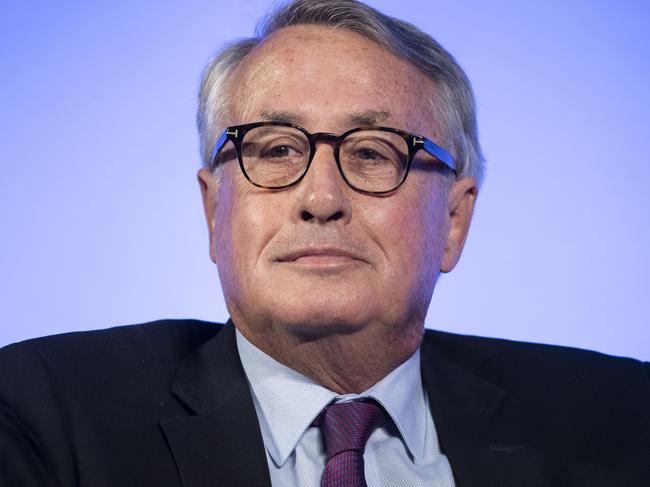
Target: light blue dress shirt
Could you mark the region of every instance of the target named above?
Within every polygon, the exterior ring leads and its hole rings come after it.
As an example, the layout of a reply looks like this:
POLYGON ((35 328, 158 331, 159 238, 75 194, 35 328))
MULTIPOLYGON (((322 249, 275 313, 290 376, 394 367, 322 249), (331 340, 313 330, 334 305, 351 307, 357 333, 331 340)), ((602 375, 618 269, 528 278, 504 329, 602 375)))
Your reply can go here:
POLYGON ((326 460, 320 429, 311 425, 323 408, 331 402, 347 401, 362 398, 373 398, 385 408, 392 421, 374 431, 367 443, 364 455, 365 475, 369 487, 422 486, 433 487, 455 487, 449 461, 440 451, 434 423, 428 405, 428 400, 421 381, 419 349, 413 356, 368 390, 360 394, 340 395, 319 385, 312 380, 276 361, 253 345, 237 331, 236 337, 239 354, 249 383, 263 438, 273 487, 318 487, 320 483, 326 460))

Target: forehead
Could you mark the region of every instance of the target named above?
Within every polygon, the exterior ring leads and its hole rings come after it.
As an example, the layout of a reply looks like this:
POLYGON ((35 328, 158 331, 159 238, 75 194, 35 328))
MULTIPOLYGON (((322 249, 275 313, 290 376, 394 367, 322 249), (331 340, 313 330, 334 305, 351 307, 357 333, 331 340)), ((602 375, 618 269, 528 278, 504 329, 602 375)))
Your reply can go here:
POLYGON ((230 81, 231 108, 230 112, 231 124, 252 122, 263 119, 267 113, 285 113, 294 117, 294 121, 313 131, 339 131, 348 128, 357 114, 378 113, 385 115, 380 122, 433 136, 436 131, 431 121, 430 101, 435 89, 434 83, 409 62, 397 57, 376 43, 356 33, 324 26, 293 26, 278 31, 258 45, 236 70, 230 81))

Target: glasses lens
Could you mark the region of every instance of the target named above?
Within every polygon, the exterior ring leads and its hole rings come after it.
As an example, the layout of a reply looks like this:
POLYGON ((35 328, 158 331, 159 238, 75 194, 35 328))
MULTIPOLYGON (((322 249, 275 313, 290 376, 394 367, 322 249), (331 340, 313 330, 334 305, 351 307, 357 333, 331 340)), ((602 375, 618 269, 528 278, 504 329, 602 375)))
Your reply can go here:
POLYGON ((362 130, 349 134, 341 143, 339 155, 342 170, 350 184, 363 191, 376 192, 392 191, 401 183, 405 173, 408 160, 408 145, 404 138, 391 132, 378 130, 362 130))
POLYGON ((280 187, 293 183, 302 175, 307 165, 309 154, 309 142, 307 138, 301 131, 291 127, 269 125, 255 128, 247 132, 242 142, 241 153, 244 170, 250 180, 255 184, 269 188, 280 187))

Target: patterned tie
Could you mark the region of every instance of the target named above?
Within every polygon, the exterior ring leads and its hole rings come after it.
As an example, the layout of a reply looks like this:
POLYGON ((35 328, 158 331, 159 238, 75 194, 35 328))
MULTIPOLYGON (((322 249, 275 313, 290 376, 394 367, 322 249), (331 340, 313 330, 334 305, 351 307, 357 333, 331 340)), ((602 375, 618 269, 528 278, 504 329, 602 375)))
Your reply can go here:
POLYGON ((325 439, 327 458, 322 480, 322 487, 367 487, 364 474, 364 464, 363 455, 368 438, 385 417, 383 408, 374 401, 362 402, 355 401, 333 404, 325 408, 316 422, 320 427, 325 439))

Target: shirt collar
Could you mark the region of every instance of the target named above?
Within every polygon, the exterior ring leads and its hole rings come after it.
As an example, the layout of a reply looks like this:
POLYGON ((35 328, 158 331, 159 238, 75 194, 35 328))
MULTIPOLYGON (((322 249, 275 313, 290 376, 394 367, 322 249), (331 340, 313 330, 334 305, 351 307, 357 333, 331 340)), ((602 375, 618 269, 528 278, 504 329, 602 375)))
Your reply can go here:
POLYGON ((418 349, 410 358, 361 395, 365 397, 372 397, 382 405, 391 417, 398 429, 415 463, 420 463, 424 454, 426 426, 427 417, 430 413, 427 406, 421 378, 420 363, 420 350, 418 349))
POLYGON ((239 354, 250 385, 264 440, 267 450, 276 465, 281 466, 287 461, 303 434, 326 405, 336 400, 352 400, 362 397, 372 397, 384 407, 396 425, 415 463, 419 463, 424 454, 426 416, 428 412, 421 380, 419 349, 406 361, 364 393, 340 395, 318 384, 311 379, 277 361, 253 345, 237 329, 236 337, 239 354))

